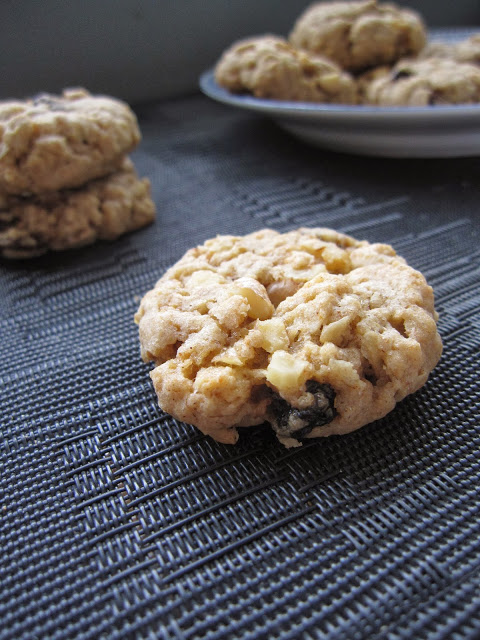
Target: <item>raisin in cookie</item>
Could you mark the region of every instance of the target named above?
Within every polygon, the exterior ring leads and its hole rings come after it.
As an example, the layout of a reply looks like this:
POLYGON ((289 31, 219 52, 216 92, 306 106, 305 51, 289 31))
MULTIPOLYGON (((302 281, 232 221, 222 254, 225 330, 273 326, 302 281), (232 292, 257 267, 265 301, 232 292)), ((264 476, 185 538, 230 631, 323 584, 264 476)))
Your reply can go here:
POLYGON ((446 58, 428 58, 420 60, 407 59, 400 61, 392 68, 390 72, 375 79, 365 88, 365 101, 371 104, 390 106, 402 105, 407 106, 418 106, 475 103, 480 101, 480 69, 472 64, 462 63, 446 58))
POLYGON ((187 252, 144 297, 136 314, 143 360, 155 362, 151 375, 161 408, 178 419, 195 425, 204 433, 223 443, 236 443, 237 428, 269 421, 285 446, 296 446, 305 438, 347 433, 389 413, 400 399, 422 387, 439 358, 443 347, 437 330, 433 291, 421 273, 408 266, 388 244, 370 244, 324 228, 303 228, 283 234, 266 229, 242 237, 219 236, 187 252))
POLYGON ((218 84, 235 93, 248 92, 258 98, 268 98, 282 100, 336 103, 354 103, 356 99, 356 89, 354 81, 349 74, 342 72, 336 64, 323 58, 312 56, 296 50, 280 37, 266 35, 240 41, 231 46, 221 57, 215 68, 215 77, 218 84))
POLYGON ((358 71, 373 66, 393 63, 400 58, 407 55, 414 55, 424 47, 426 39, 424 25, 419 15, 411 10, 398 8, 395 4, 377 4, 375 0, 349 2, 323 2, 313 4, 298 18, 289 36, 289 40, 294 47, 329 57, 344 69, 358 71))
POLYGON ((64 91, 61 96, 44 94, 27 101, 9 101, 0 103, 0 192, 22 195, 33 194, 80 186, 89 180, 104 176, 121 166, 125 153, 129 152, 140 142, 140 132, 135 115, 125 103, 109 97, 93 96, 81 89, 64 91))
POLYGON ((125 159, 121 169, 110 175, 90 182, 80 189, 59 191, 37 196, 24 197, 14 196, 0 196, 0 256, 13 259, 34 257, 52 250, 57 251, 87 245, 99 240, 112 240, 125 233, 147 225, 154 219, 155 207, 150 195, 150 184, 148 179, 139 179, 130 160, 125 159))

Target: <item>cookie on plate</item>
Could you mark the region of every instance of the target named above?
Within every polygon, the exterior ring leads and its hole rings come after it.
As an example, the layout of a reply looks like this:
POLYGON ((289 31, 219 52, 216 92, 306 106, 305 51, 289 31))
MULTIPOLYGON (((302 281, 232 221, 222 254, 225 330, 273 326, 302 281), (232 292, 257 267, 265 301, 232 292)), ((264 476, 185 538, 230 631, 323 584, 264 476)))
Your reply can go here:
POLYGON ((424 46, 426 41, 425 28, 421 17, 412 10, 400 8, 393 4, 379 4, 374 0, 321 2, 313 4, 299 16, 289 36, 289 41, 294 47, 330 58, 346 70, 357 71, 373 66, 388 64, 392 64, 401 57, 418 53, 424 46))
POLYGON ((172 266, 143 298, 135 317, 138 324, 142 358, 155 363, 151 375, 161 408, 178 419, 194 425, 217 441, 234 444, 238 437, 237 428, 269 421, 285 446, 297 446, 306 438, 347 433, 386 415, 404 397, 422 387, 439 358, 443 347, 437 331, 433 292, 423 275, 406 264, 388 244, 372 244, 323 228, 303 228, 283 234, 267 229, 244 236, 218 236, 191 250, 172 266))
POLYGON ((341 71, 338 66, 331 61, 296 50, 280 37, 266 35, 243 40, 235 43, 223 53, 215 68, 215 77, 218 84, 232 92, 237 93, 247 92, 258 98, 329 103, 354 103, 356 99, 356 86, 350 75, 341 71))
POLYGON ((155 213, 155 207, 150 195, 150 184, 147 178, 139 179, 130 160, 125 158, 120 169, 106 177, 91 181, 79 189, 63 190, 35 196, 24 197, 9 195, 0 196, 0 256, 13 259, 34 257, 45 253, 50 250, 57 251, 91 244, 97 240, 113 240, 125 233, 142 227, 153 221, 155 213))
POLYGON ((365 102, 372 104, 387 106, 417 106, 459 104, 476 103, 480 101, 480 70, 477 66, 467 63, 461 63, 448 58, 429 58, 420 60, 408 59, 399 61, 388 74, 379 76, 364 88, 365 102))
POLYGON ((119 168, 125 155, 138 145, 141 138, 136 116, 126 103, 110 97, 94 96, 82 89, 69 89, 60 96, 44 94, 30 100, 20 101, 7 101, 0 103, 0 192, 21 195, 35 194, 80 186, 92 179, 99 178, 119 168))

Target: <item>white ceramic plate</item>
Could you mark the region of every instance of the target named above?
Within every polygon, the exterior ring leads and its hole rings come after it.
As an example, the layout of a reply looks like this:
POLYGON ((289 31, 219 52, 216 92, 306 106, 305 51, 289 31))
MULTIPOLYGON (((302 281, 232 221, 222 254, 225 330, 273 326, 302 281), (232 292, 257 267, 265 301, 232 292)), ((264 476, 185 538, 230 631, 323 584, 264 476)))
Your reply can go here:
MULTIPOLYGON (((200 87, 207 96, 222 103, 251 111, 259 112, 275 120, 281 127, 300 139, 315 146, 351 153, 389 157, 455 157, 480 155, 480 104, 466 105, 411 107, 389 107, 334 105, 260 99, 247 95, 235 95, 222 88, 215 82, 213 69, 205 72, 200 79, 200 87)), ((430 41, 454 42, 466 38, 478 29, 438 29, 429 34, 430 41)))

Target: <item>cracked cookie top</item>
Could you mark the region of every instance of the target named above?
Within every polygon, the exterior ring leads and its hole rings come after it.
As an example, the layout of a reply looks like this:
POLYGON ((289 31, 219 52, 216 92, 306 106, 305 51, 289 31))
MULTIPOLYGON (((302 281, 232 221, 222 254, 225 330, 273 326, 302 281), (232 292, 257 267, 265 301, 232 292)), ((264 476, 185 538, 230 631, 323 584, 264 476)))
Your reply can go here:
POLYGON ((325 228, 301 229, 282 234, 268 228, 245 236, 218 236, 187 252, 143 298, 134 320, 138 323, 142 358, 155 363, 151 375, 161 408, 178 419, 191 423, 220 442, 234 443, 238 437, 237 428, 269 421, 283 443, 293 447, 306 438, 349 432, 389 413, 397 402, 423 385, 440 357, 442 346, 437 330, 433 291, 420 273, 406 264, 388 244, 370 244, 325 228))
POLYGON ((124 155, 136 147, 140 140, 140 133, 136 117, 127 104, 113 98, 93 95, 82 89, 69 89, 60 96, 44 94, 27 101, 7 101, 0 103, 0 192, 27 195, 80 186, 90 180, 101 177, 119 168, 123 161, 124 155))
POLYGON ((394 3, 381 3, 377 4, 376 0, 322 2, 316 3, 307 8, 298 18, 289 36, 289 40, 294 47, 331 58, 344 69, 356 71, 379 65, 392 64, 403 56, 414 55, 420 51, 426 42, 425 28, 422 20, 418 14, 411 10, 397 7, 394 3))
POLYGON ((247 92, 258 98, 336 103, 354 103, 356 99, 356 86, 350 75, 344 72, 332 61, 297 50, 280 37, 268 35, 246 39, 235 43, 226 50, 215 67, 215 77, 218 84, 235 93, 247 92))

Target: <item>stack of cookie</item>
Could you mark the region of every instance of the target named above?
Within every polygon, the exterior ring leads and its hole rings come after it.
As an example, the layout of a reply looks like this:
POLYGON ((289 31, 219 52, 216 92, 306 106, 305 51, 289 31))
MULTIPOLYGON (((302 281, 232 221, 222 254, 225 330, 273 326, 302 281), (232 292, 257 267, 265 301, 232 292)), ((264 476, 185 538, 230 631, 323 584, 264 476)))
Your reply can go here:
POLYGON ((99 240, 112 240, 125 233, 154 221, 155 207, 150 195, 149 179, 139 179, 128 155, 140 142, 141 136, 135 115, 125 103, 109 97, 93 96, 83 89, 65 90, 61 96, 43 95, 31 100, 0 102, 0 255, 6 258, 27 258, 37 256, 51 250, 56 251, 87 245, 99 240))
POLYGON ((418 106, 480 102, 480 33, 456 45, 428 44, 424 21, 417 12, 389 3, 379 3, 375 0, 340 1, 318 2, 309 7, 298 17, 287 39, 269 35, 250 38, 233 44, 221 57, 216 66, 215 77, 218 84, 234 93, 247 92, 258 98, 264 98, 328 103, 418 106))

